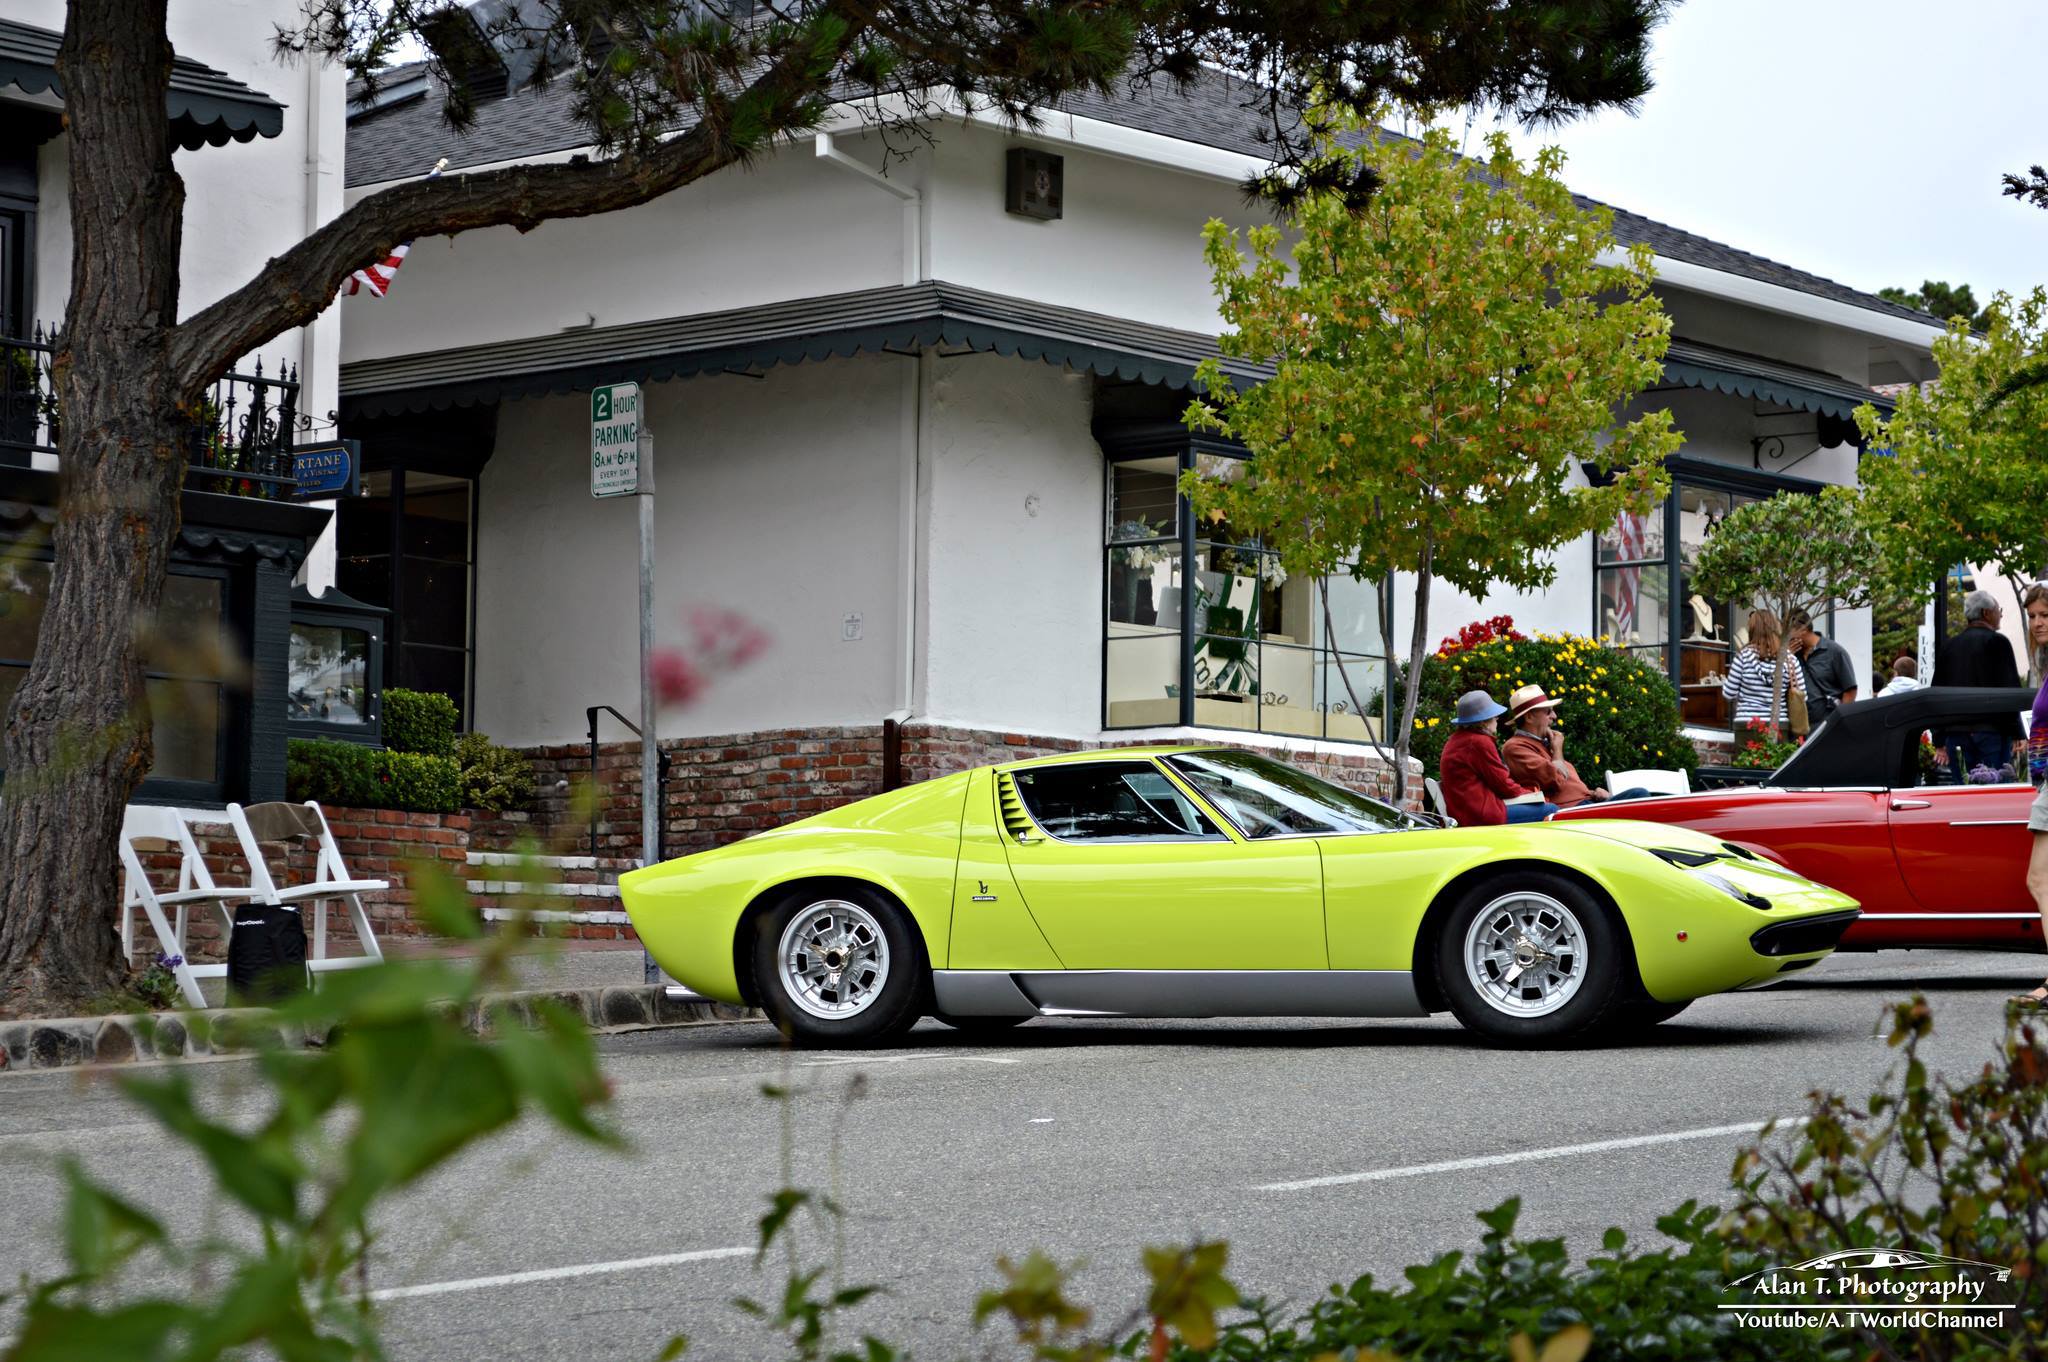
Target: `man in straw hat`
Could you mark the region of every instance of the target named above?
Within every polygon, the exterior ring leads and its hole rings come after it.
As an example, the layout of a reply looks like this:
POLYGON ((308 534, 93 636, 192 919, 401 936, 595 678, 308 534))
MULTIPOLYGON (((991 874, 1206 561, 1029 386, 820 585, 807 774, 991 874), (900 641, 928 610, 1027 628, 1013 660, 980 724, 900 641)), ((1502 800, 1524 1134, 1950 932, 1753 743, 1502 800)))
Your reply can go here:
POLYGON ((1537 685, 1525 685, 1512 692, 1507 710, 1513 732, 1501 750, 1505 763, 1518 783, 1540 789, 1545 797, 1562 808, 1617 798, 1639 797, 1648 791, 1630 790, 1618 796, 1601 787, 1591 787, 1564 756, 1563 732, 1555 722, 1557 704, 1537 685))
POLYGON ((1460 697, 1452 723, 1455 731, 1447 741, 1439 760, 1440 783, 1446 809, 1460 826, 1492 826, 1542 820, 1557 810, 1555 805, 1545 802, 1539 792, 1519 785, 1503 762, 1494 738, 1497 718, 1507 711, 1484 690, 1473 690, 1460 697))

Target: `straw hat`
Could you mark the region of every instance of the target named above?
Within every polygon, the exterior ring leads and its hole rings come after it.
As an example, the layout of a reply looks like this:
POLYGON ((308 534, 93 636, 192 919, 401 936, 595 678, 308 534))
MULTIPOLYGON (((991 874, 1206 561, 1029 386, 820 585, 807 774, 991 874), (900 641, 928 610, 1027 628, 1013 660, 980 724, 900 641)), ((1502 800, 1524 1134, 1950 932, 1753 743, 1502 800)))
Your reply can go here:
POLYGON ((1511 695, 1508 708, 1511 722, 1517 721, 1531 711, 1542 709, 1556 710, 1558 702, 1551 700, 1540 686, 1531 684, 1518 688, 1511 695))

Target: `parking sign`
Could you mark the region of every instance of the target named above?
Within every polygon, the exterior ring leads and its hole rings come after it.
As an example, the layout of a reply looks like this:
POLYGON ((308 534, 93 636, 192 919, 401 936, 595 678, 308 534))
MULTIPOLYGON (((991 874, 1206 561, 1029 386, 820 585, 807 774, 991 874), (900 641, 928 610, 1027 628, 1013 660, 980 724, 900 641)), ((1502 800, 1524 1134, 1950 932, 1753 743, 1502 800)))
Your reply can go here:
POLYGON ((641 428, 641 395, 638 383, 626 382, 597 387, 591 394, 591 490, 594 497, 629 495, 639 491, 639 439, 641 428))

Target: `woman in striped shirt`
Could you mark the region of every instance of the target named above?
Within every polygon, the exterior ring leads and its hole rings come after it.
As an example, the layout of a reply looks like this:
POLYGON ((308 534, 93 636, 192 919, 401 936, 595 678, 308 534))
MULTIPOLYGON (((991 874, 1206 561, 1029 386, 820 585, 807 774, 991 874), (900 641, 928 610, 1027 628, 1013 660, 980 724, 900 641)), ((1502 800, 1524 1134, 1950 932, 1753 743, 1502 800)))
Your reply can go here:
MULTIPOLYGON (((1773 688, 1782 659, 1786 694, 1796 693, 1803 698, 1807 694, 1799 659, 1782 654, 1782 629, 1773 611, 1756 609, 1749 614, 1747 623, 1748 641, 1732 658, 1722 682, 1722 696, 1733 703, 1733 724, 1738 728, 1749 722, 1769 723, 1772 717, 1773 688)), ((1786 722, 1787 702, 1781 700, 1777 707, 1780 725, 1786 722)))

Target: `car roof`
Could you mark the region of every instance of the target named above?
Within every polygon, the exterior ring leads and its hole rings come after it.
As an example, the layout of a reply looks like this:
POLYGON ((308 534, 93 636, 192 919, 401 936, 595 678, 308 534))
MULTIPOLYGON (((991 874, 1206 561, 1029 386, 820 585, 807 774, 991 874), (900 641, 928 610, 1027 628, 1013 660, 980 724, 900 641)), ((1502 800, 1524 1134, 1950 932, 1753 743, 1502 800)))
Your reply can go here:
POLYGON ((1157 744, 1096 748, 1046 755, 997 764, 1003 769, 1019 769, 1066 764, 1077 762, 1126 758, 1140 758, 1206 751, 1225 750, 1221 744, 1183 744, 1157 744))
POLYGON ((1768 786, 1809 788, 1827 786, 1891 787, 1911 782, 1901 767, 1905 752, 1904 731, 1954 727, 2020 713, 2032 707, 2036 693, 2029 689, 1930 686, 1891 696, 1881 696, 1841 706, 1790 759, 1762 782, 1768 786))

